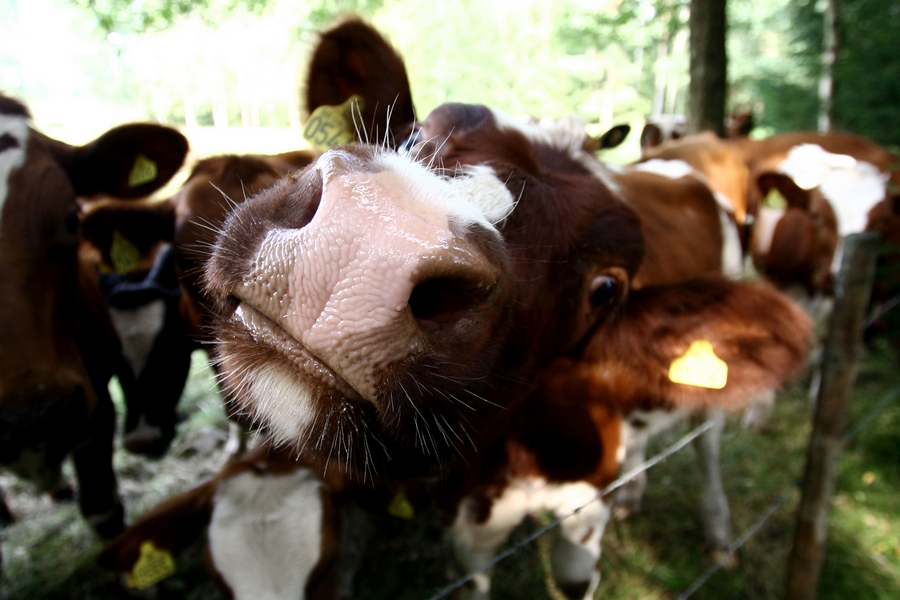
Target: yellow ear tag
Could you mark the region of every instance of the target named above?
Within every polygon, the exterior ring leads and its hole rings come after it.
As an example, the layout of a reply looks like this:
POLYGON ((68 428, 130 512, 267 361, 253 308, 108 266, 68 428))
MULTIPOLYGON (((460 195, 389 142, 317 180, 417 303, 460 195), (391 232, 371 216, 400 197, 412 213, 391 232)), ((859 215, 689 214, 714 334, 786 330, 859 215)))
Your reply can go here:
POLYGON ((693 342, 685 354, 672 362, 669 369, 669 378, 672 382, 682 384, 712 389, 721 389, 726 385, 728 368, 726 363, 716 356, 711 343, 705 340, 698 340, 693 342))
POLYGON ((764 207, 776 209, 787 209, 788 205, 787 201, 777 188, 772 187, 763 202, 764 207))
POLYGON ((133 589, 143 590, 173 575, 176 571, 175 561, 168 551, 156 548, 152 541, 147 540, 141 544, 139 558, 135 563, 131 572, 127 576, 127 585, 133 589))
POLYGON ((128 185, 133 188, 155 181, 158 175, 158 171, 156 163, 142 154, 137 154, 134 164, 128 178, 128 185))
POLYGON ((110 252, 110 256, 116 273, 123 274, 127 274, 134 270, 139 266, 141 259, 141 254, 137 247, 118 231, 114 231, 110 252))
POLYGON ((359 113, 363 106, 363 100, 361 96, 355 94, 342 104, 338 106, 319 106, 311 115, 303 130, 303 137, 315 147, 320 150, 326 150, 341 145, 351 143, 355 140, 355 129, 353 123, 353 112, 359 113))
POLYGON ((405 519, 413 519, 415 511, 403 490, 399 490, 388 505, 388 513, 392 516, 405 519))

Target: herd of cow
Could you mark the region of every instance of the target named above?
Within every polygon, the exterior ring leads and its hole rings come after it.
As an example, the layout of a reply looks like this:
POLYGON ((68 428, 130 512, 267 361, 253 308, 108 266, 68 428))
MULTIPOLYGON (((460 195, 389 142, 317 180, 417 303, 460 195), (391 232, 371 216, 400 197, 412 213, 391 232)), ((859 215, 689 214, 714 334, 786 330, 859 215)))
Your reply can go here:
MULTIPOLYGON (((813 322, 795 300, 829 297, 844 235, 870 228, 890 236, 900 205, 900 158, 866 140, 843 134, 794 133, 757 141, 700 134, 666 142, 648 127, 641 162, 623 167, 597 161, 594 152, 620 143, 628 131, 618 128, 595 140, 575 118, 546 122, 512 118, 480 105, 446 104, 417 121, 403 61, 378 33, 352 18, 322 35, 309 68, 306 108, 351 107, 356 143, 274 156, 219 156, 198 161, 182 189, 166 201, 142 201, 181 169, 189 147, 181 133, 158 125, 121 125, 83 147, 71 147, 34 131, 23 104, 0 95, 0 349, 0 462, 58 499, 72 496, 59 471, 65 456, 74 457, 81 513, 107 543, 99 561, 140 588, 166 575, 168 561, 206 531, 210 569, 234 598, 333 598, 348 595, 340 538, 355 533, 341 523, 341 507, 353 502, 378 512, 421 502, 444 510, 454 557, 462 574, 480 571, 524 517, 544 510, 565 517, 550 556, 556 583, 571 598, 592 598, 599 580, 600 541, 609 517, 639 510, 645 478, 639 476, 613 498, 598 495, 623 469, 642 462, 649 436, 689 416, 709 415, 715 424, 697 445, 704 482, 702 508, 710 551, 723 552, 730 542, 730 519, 717 465, 724 413, 772 400, 775 389, 806 366, 813 322), (176 432, 175 409, 194 349, 208 348, 231 418, 267 432, 263 442, 232 460, 214 477, 160 505, 126 529, 111 461, 115 418, 106 383, 118 375, 128 404, 124 443, 132 451, 161 456, 176 432), (769 282, 749 281, 746 263, 769 282)), ((489 569, 462 590, 467 598, 489 598, 489 569)))

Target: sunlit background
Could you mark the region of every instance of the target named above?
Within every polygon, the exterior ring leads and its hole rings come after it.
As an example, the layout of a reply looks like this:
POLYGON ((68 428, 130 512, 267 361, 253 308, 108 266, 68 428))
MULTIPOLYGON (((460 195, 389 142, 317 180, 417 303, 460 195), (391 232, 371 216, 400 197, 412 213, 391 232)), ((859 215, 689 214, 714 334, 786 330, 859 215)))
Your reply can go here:
MULTIPOLYGON (((39 129, 71 143, 85 142, 108 126, 131 120, 152 120, 183 127, 197 155, 239 151, 276 152, 301 147, 300 127, 305 116, 299 102, 305 64, 315 33, 345 12, 359 12, 375 23, 405 57, 420 117, 445 100, 481 102, 512 113, 555 117, 576 111, 596 132, 623 121, 639 127, 648 115, 686 112, 688 59, 687 2, 683 0, 448 0, 436 3, 411 0, 142 0, 0 0, 0 89, 28 103, 39 129)), ((821 15, 815 2, 780 0, 734 0, 729 3, 729 109, 753 108, 760 126, 755 135, 815 126, 821 15)), ((895 146, 899 140, 875 116, 860 124, 858 107, 865 107, 864 86, 852 90, 853 110, 842 109, 839 63, 836 108, 838 125, 895 146)), ((882 2, 892 8, 881 20, 897 20, 897 3, 882 2)), ((625 154, 636 155, 636 134, 625 154)), ((863 69, 854 67, 854 77, 864 77, 863 69)), ((892 101, 882 90, 880 104, 892 101)))

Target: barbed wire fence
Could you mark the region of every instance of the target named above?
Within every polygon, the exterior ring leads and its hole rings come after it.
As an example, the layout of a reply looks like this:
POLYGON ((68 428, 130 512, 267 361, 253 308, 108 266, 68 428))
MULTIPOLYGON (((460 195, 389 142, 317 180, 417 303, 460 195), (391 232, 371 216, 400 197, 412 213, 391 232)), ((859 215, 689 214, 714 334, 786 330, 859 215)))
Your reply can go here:
MULTIPOLYGON (((826 346, 826 361, 830 345, 837 341, 845 346, 848 334, 858 342, 863 328, 868 326, 886 312, 900 304, 900 297, 893 298, 863 320, 860 302, 867 302, 871 290, 875 259, 878 253, 875 240, 868 233, 852 237, 845 251, 837 293, 839 297, 855 286, 855 306, 845 309, 859 313, 848 317, 850 324, 838 322, 842 318, 839 313, 832 321, 826 346), (855 265, 850 264, 856 250, 857 238, 862 249, 855 265), (872 268, 872 273, 859 274, 860 264, 872 261, 861 269, 872 268), (835 335, 834 329, 844 328, 840 335, 835 335)), ((561 517, 556 517, 498 555, 478 570, 469 573, 436 592, 427 600, 440 600, 521 550, 594 502, 599 501, 640 474, 659 464, 682 449, 713 426, 713 419, 709 419, 654 456, 621 476, 601 491, 589 502, 561 517)), ((754 522, 731 544, 723 555, 678 596, 676 600, 686 600, 702 588, 714 575, 728 564, 731 557, 765 526, 769 519, 793 497, 798 488, 809 483, 800 481, 783 491, 762 511, 754 522)), ((900 398, 900 387, 887 393, 861 418, 840 434, 839 441, 841 446, 847 444, 872 423, 883 410, 900 398)), ((848 354, 850 377, 839 383, 850 386, 845 391, 848 397, 856 377, 856 355, 855 348, 838 348, 839 353, 848 354)), ((815 594, 815 583, 803 582, 810 588, 805 591, 815 594)), ((810 446, 814 445, 816 430, 811 436, 810 446)), ((820 399, 829 392, 820 389, 820 399)), ((843 310, 836 303, 835 312, 843 310)), ((788 585, 792 584, 788 573, 788 585)), ((837 460, 839 454, 830 458, 837 460)), ((826 501, 831 502, 828 494, 826 501)))

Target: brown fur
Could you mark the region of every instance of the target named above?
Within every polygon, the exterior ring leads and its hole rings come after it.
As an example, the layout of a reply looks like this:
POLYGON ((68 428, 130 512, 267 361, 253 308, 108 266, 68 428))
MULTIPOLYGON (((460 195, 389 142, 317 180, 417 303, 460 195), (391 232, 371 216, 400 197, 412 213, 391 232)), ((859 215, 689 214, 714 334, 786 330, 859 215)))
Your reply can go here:
MULTIPOLYGON (((114 411, 106 386, 120 359, 118 342, 93 272, 77 257, 81 234, 77 196, 109 195, 125 198, 139 198, 161 187, 180 166, 187 151, 187 141, 176 131, 153 125, 118 126, 84 147, 72 147, 31 130, 24 164, 10 174, 0 236, 0 294, 4 307, 0 322, 0 461, 9 465, 24 448, 45 446, 43 457, 47 470, 57 470, 64 456, 72 451, 80 484, 79 500, 83 514, 102 517, 96 528, 101 535, 112 535, 122 528, 122 509, 117 497, 111 463, 114 411), (129 174, 139 154, 157 163, 157 178, 132 188, 128 184, 129 174)), ((16 101, 0 97, 0 110, 7 114, 25 116, 28 112, 16 101)))

